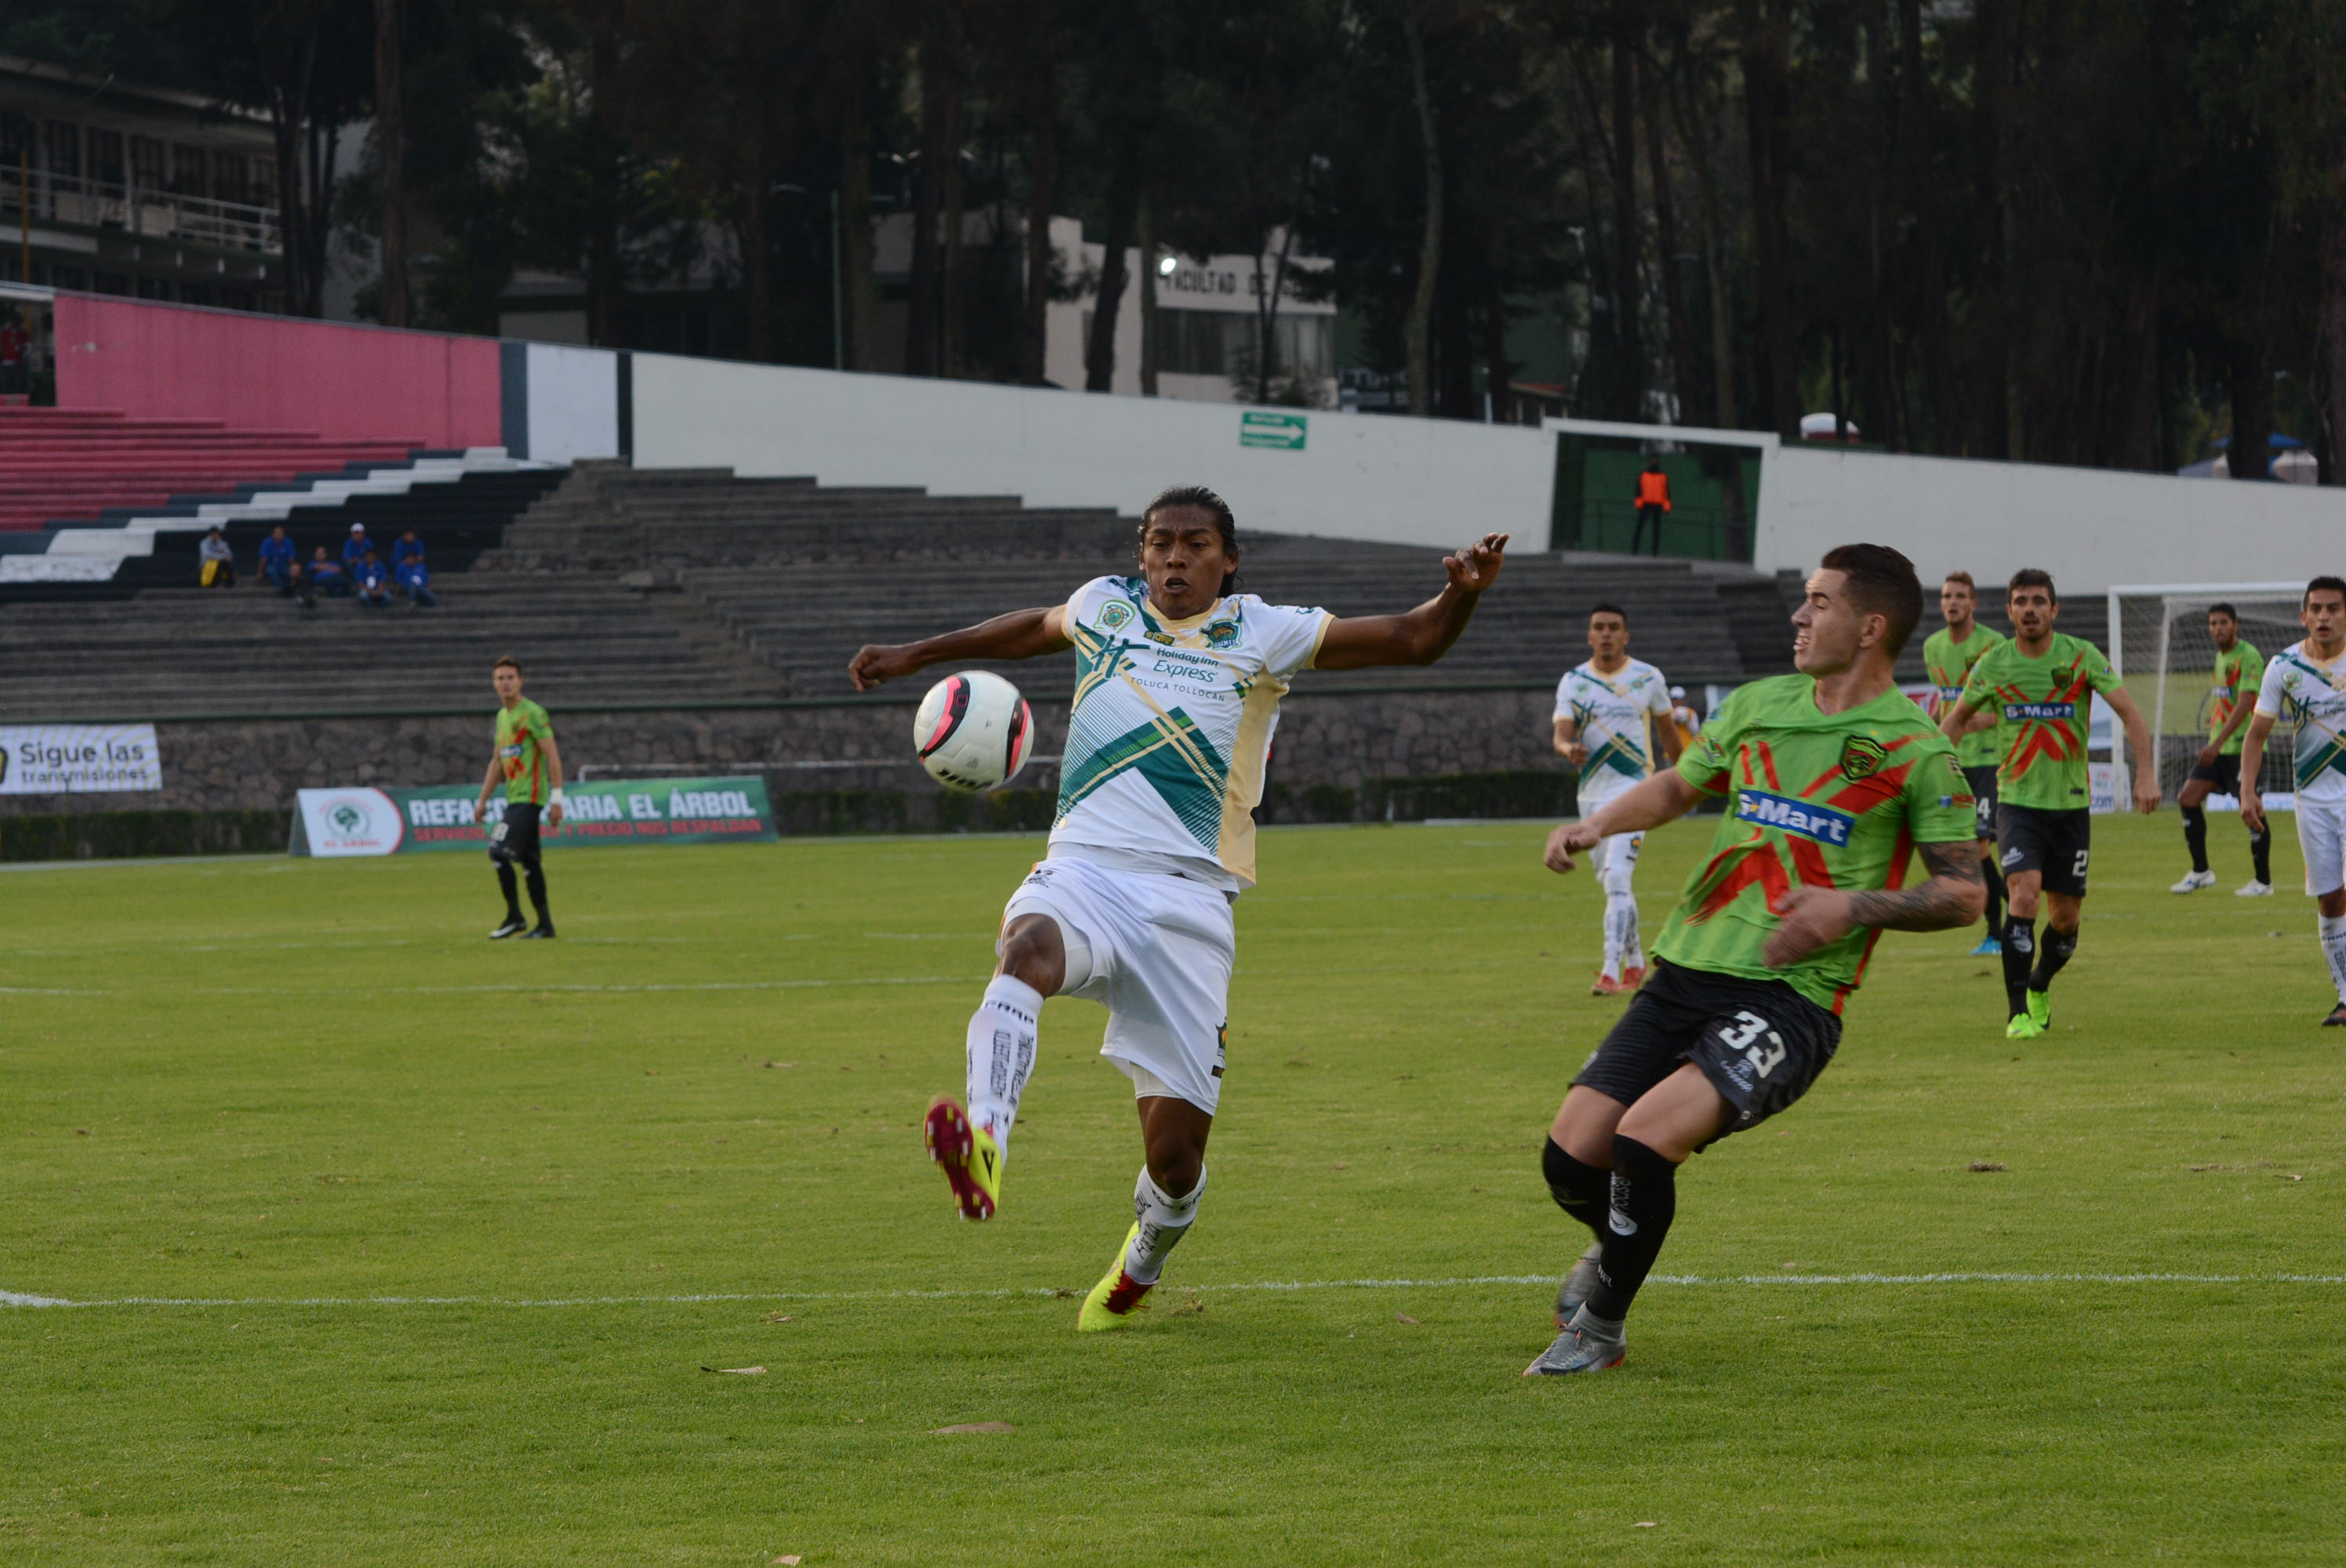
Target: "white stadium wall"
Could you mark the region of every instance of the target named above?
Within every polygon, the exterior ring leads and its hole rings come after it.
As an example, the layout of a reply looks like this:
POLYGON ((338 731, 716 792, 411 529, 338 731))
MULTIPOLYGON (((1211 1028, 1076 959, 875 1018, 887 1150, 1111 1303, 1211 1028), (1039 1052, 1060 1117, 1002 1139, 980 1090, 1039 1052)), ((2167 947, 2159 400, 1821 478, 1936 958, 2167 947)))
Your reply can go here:
POLYGON ((528 456, 538 461, 569 463, 583 458, 608 458, 620 453, 617 355, 611 351, 532 343, 525 350, 528 456))
POLYGON ((1519 547, 1547 547, 1555 457, 1554 438, 1529 428, 1087 394, 1064 391, 633 354, 633 458, 638 468, 729 466, 745 476, 810 475, 824 484, 919 485, 939 494, 1013 495, 1034 506, 1112 507, 1131 514, 1169 484, 1205 483, 1229 500, 1242 530, 1452 547, 1488 531, 1511 531, 1519 547), (1300 433, 1300 449, 1252 443, 1292 439, 1300 433))
POLYGON ((1755 544, 1755 565, 1805 570, 1834 545, 1860 539, 1892 545, 1912 556, 1927 583, 1953 569, 1972 570, 1987 591, 2022 565, 2050 571, 2066 596, 2084 596, 2123 584, 2286 579, 2346 572, 2346 490, 1987 461, 1932 458, 1780 444, 1766 452, 1755 544))

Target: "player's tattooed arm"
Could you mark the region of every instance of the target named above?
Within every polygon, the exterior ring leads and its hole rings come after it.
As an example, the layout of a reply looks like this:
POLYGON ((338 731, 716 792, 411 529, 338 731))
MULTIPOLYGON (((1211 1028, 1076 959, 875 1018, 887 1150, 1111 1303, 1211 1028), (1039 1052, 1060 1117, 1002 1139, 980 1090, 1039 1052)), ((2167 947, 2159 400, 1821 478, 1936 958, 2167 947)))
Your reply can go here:
POLYGON ((1771 967, 1783 967, 1838 941, 1858 927, 1923 932, 1961 927, 1979 919, 1984 905, 1985 891, 1974 843, 1926 843, 1919 847, 1929 878, 1912 888, 1851 892, 1804 885, 1792 888, 1782 901, 1780 923, 1765 942, 1761 959, 1771 967))
POLYGON ((1853 925, 1920 932, 1965 926, 1979 918, 1985 901, 1982 866, 1975 841, 1968 843, 1923 843, 1917 849, 1929 877, 1913 887, 1854 892, 1850 900, 1853 925))
POLYGON ((911 675, 935 663, 973 658, 1019 660, 1063 651, 1072 646, 1064 629, 1064 606, 1011 612, 970 627, 903 645, 866 645, 852 657, 848 677, 858 691, 871 690, 887 680, 911 675))

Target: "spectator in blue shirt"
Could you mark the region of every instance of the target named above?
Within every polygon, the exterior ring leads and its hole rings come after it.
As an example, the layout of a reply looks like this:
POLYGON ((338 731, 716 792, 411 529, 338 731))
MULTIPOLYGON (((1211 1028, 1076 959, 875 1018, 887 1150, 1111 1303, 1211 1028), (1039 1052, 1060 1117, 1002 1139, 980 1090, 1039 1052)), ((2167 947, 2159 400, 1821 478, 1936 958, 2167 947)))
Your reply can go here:
POLYGON ((294 545, 281 524, 275 527, 270 536, 259 547, 260 575, 263 580, 275 585, 281 597, 297 594, 301 588, 301 570, 294 545))
POLYGON ((411 531, 394 545, 395 561, 393 573, 395 589, 408 598, 413 608, 436 607, 437 600, 429 585, 429 572, 421 541, 411 531))
POLYGON ((364 555, 356 570, 355 580, 359 596, 369 607, 386 608, 391 605, 389 573, 370 548, 364 555))
POLYGON ((362 523, 354 523, 351 525, 350 534, 342 552, 342 560, 344 570, 353 577, 357 576, 362 565, 373 547, 362 523))
POLYGON ((309 582, 315 590, 329 596, 350 596, 352 592, 350 575, 330 558, 325 545, 320 545, 315 548, 312 558, 306 570, 309 582))

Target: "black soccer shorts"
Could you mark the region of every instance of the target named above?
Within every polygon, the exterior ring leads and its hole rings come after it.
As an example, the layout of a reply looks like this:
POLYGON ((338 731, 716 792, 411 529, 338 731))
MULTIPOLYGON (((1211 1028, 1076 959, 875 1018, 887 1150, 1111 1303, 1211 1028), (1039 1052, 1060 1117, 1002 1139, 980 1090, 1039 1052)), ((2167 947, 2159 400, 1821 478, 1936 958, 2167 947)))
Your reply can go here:
POLYGON ((1966 767, 1962 769, 1974 797, 1975 814, 1975 838, 1984 840, 1995 839, 1999 768, 1994 764, 1966 767))
POLYGON ((1630 1105, 1687 1062, 1694 1064, 1737 1113, 1719 1136, 1748 1129, 1787 1108, 1804 1095, 1833 1058, 1842 1029, 1841 1020, 1781 981, 1759 981, 1672 964, 1658 957, 1634 1000, 1573 1082, 1630 1105))
POLYGON ((507 802, 502 820, 490 832, 488 852, 493 861, 515 863, 534 870, 540 864, 540 826, 541 806, 536 803, 507 802))
POLYGON ((2189 780, 2208 782, 2213 788, 2213 792, 2238 797, 2239 791, 2241 774, 2241 753, 2220 753, 2213 764, 2194 764, 2188 775, 2189 780))
POLYGON ((2082 899, 2086 894, 2090 840, 2090 812, 2086 808, 2050 810, 2003 803, 1999 808, 1996 834, 2002 869, 2007 878, 2019 871, 2039 871, 2043 890, 2082 899))

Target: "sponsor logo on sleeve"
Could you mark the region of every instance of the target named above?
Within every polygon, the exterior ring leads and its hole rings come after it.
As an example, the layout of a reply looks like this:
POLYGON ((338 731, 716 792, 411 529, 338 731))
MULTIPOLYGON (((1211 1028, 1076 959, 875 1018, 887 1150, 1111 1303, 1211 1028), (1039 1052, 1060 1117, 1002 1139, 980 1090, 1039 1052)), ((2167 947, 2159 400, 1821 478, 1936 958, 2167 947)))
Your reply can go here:
POLYGON ((1743 789, 1737 791, 1736 819, 1836 847, 1848 846, 1856 820, 1852 815, 1809 801, 1764 791, 1743 789))

